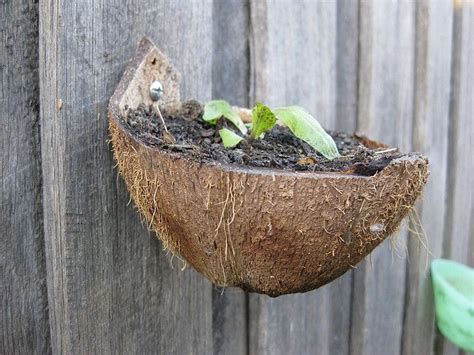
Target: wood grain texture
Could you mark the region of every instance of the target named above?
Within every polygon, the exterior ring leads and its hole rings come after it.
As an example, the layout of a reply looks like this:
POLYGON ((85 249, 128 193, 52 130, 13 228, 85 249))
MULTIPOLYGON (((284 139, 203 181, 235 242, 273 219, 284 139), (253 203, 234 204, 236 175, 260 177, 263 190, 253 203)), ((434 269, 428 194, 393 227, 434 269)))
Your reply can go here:
POLYGON ((250 75, 249 50, 249 17, 250 13, 249 4, 246 0, 229 0, 224 2, 220 0, 214 0, 213 27, 213 51, 212 74, 212 96, 217 99, 222 98, 234 105, 238 105, 242 107, 247 107, 249 100, 249 79, 250 75))
POLYGON ((228 288, 224 290, 213 288, 212 330, 213 334, 213 354, 247 354, 248 331, 247 320, 247 294, 239 288, 228 288))
MULTIPOLYGON (((228 1, 214 0, 213 19, 213 48, 212 71, 212 99, 224 99, 232 104, 247 108, 249 99, 249 3, 244 0, 234 0, 228 1)), ((231 288, 223 290, 213 287, 213 320, 212 324, 213 334, 213 348, 214 354, 247 354, 247 294, 238 288, 231 288)))
POLYGON ((350 131, 356 129, 388 143, 423 152, 429 157, 431 174, 424 196, 417 209, 434 257, 444 256, 474 266, 473 118, 474 6, 467 1, 424 0, 420 2, 276 0, 130 1, 87 0, 83 2, 19 0, 0 3, 0 33, 1 179, 0 229, 4 237, 0 244, 0 280, 1 294, 0 353, 54 353, 279 354, 463 354, 435 329, 430 279, 425 262, 428 254, 412 233, 403 232, 394 239, 403 243, 408 234, 409 260, 393 257, 387 241, 357 270, 314 292, 271 299, 257 295, 247 296, 238 289, 217 290, 191 269, 180 273, 181 261, 162 252, 162 244, 147 230, 130 202, 124 182, 117 175, 109 146, 105 111, 108 100, 140 38, 148 34, 183 74, 182 98, 222 98, 244 107, 261 100, 273 106, 296 103, 306 107, 327 127, 350 131))
POLYGON ((38 31, 38 7, 36 1, 23 0, 0 2, 0 149, 0 183, 1 187, 0 202, 0 305, 0 354, 51 353, 49 330, 43 224, 41 182, 41 155, 39 121, 38 31))
MULTIPOLYGON (((262 101, 272 106, 296 104, 306 107, 325 126, 330 128, 343 127, 351 130, 355 128, 355 116, 354 97, 357 97, 356 77, 343 76, 355 69, 350 60, 356 61, 357 49, 351 42, 357 43, 357 30, 349 35, 346 30, 357 28, 357 7, 352 4, 342 10, 333 2, 321 3, 310 1, 303 1, 294 6, 288 1, 251 1, 251 102, 262 101), (337 60, 337 51, 347 55, 347 60, 337 60), (336 111, 336 102, 341 109, 336 111), (335 119, 339 115, 344 119, 335 119), (340 76, 335 72, 340 70, 340 76)), ((347 274, 331 284, 313 292, 270 299, 264 296, 251 295, 249 301, 249 353, 254 354, 314 354, 349 353, 351 275, 347 274)))
MULTIPOLYGON (((407 2, 377 2, 360 2, 360 33, 358 129, 369 136, 406 151, 411 149, 413 108, 415 48, 415 4, 407 2)), ((390 243, 385 243, 373 252, 369 258, 370 262, 361 263, 354 273, 354 282, 352 302, 351 337, 351 354, 397 354, 401 353, 402 326, 404 309, 406 260, 404 253, 406 232, 402 232, 391 239, 399 246, 395 249, 390 249, 390 243), (397 249, 403 256, 397 256, 397 249)))
MULTIPOLYGON (((469 254, 474 238, 472 231, 474 202, 474 180, 472 172, 474 168, 474 145, 472 141, 474 130, 474 91, 473 87, 474 77, 472 70, 474 63, 474 7, 472 3, 459 1, 454 3, 454 11, 451 95, 449 130, 448 168, 446 215, 444 234, 443 257, 467 264, 471 263, 473 257, 469 254)), ((439 333, 436 345, 436 354, 453 354, 464 353, 439 333)))
POLYGON ((446 218, 446 242, 444 255, 460 262, 467 263, 470 258, 468 254, 472 237, 470 233, 471 221, 474 217, 471 212, 473 203, 474 185, 473 174, 467 173, 474 169, 474 146, 472 142, 472 135, 474 131, 473 119, 474 115, 474 75, 471 70, 474 65, 474 7, 472 3, 464 2, 457 2, 454 7, 453 60, 452 77, 452 95, 449 131, 449 148, 448 155, 450 162, 448 180, 448 212, 446 218))
POLYGON ((272 107, 288 104, 300 105, 308 109, 326 128, 333 128, 335 124, 336 80, 336 19, 337 7, 335 2, 329 2, 325 3, 308 0, 298 2, 298 6, 293 6, 291 1, 267 0, 269 1, 251 1, 251 26, 252 30, 250 42, 251 46, 251 104, 255 101, 263 101, 272 107))
POLYGON ((438 258, 442 255, 447 176, 448 166, 448 134, 451 76, 452 20, 452 1, 425 1, 417 3, 416 42, 416 58, 414 118, 413 133, 413 150, 425 153, 430 160, 430 177, 422 199, 418 206, 418 214, 425 234, 420 238, 427 238, 423 245, 416 234, 417 230, 421 232, 421 226, 416 226, 420 221, 414 221, 410 227, 415 231, 410 233, 408 247, 409 251, 408 276, 406 287, 405 319, 403 326, 403 354, 432 354, 434 350, 434 343, 436 332, 433 293, 429 271, 429 265, 433 258, 438 258))
POLYGON ((335 129, 351 133, 356 131, 357 127, 358 99, 358 83, 359 43, 358 39, 359 31, 359 1, 347 0, 337 2, 337 50, 336 67, 337 89, 336 104, 336 116, 335 129))
POLYGON ((350 273, 345 275, 320 289, 309 293, 284 296, 274 299, 270 299, 265 296, 255 295, 250 295, 249 306, 249 346, 250 354, 323 354, 342 353, 348 353, 350 306, 350 273))
POLYGON ((417 3, 416 44, 416 65, 415 112, 413 126, 413 150, 420 151, 427 155, 430 162, 430 176, 422 200, 418 205, 418 214, 425 233, 421 238, 428 238, 424 247, 418 237, 415 229, 421 230, 421 226, 416 226, 412 223, 411 227, 415 232, 410 233, 410 239, 408 245, 409 252, 408 277, 406 288, 405 318, 403 326, 403 354, 432 354, 434 350, 434 342, 436 333, 433 292, 429 270, 429 264, 432 259, 441 257, 443 244, 444 223, 446 192, 446 182, 448 167, 448 134, 451 73, 452 25, 452 1, 426 1, 417 3), (430 257, 427 247, 432 254, 430 257))
POLYGON ((49 295, 53 353, 134 353, 199 354, 212 352, 212 296, 210 284, 191 270, 180 272, 181 261, 163 253, 161 243, 148 232, 132 205, 127 205, 129 197, 124 184, 113 168, 112 154, 106 141, 108 137, 105 111, 107 102, 141 36, 149 35, 162 50, 169 55, 184 78, 182 89, 183 98, 195 97, 204 100, 211 97, 211 62, 207 57, 212 51, 212 2, 162 1, 93 1, 76 3, 51 0, 40 3, 40 55, 42 147, 44 186, 44 203, 49 295))

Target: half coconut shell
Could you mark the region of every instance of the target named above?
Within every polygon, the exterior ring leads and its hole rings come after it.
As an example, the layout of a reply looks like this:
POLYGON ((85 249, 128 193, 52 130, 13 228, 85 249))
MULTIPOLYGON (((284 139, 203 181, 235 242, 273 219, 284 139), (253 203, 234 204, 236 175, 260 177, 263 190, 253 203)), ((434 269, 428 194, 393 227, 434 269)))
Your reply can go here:
POLYGON ((248 168, 218 164, 204 164, 147 145, 132 134, 126 123, 128 109, 136 108, 140 104, 153 104, 147 92, 153 81, 158 80, 164 85, 164 95, 160 102, 161 106, 179 105, 179 86, 180 76, 167 59, 146 37, 140 42, 136 55, 129 64, 109 104, 109 124, 113 148, 120 172, 137 207, 168 249, 183 256, 197 271, 219 286, 234 286, 272 296, 311 290, 321 286, 340 276, 360 261, 397 228, 413 206, 427 180, 428 172, 428 160, 417 154, 411 154, 391 161, 384 169, 373 176, 365 176, 325 173, 292 172, 259 168, 248 168))

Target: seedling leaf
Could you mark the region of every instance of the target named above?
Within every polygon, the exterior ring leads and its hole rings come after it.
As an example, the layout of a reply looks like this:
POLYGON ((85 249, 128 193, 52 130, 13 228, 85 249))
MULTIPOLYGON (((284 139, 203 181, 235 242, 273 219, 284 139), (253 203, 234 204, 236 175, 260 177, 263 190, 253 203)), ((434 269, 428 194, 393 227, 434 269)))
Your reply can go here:
POLYGON ((277 108, 273 111, 278 119, 280 121, 290 129, 295 136, 306 142, 325 157, 330 160, 339 157, 340 155, 333 139, 322 127, 316 119, 303 108, 298 106, 285 107, 277 108))
POLYGON ((262 134, 271 129, 275 126, 277 120, 274 113, 266 106, 258 102, 254 108, 253 107, 252 114, 252 125, 251 138, 254 139, 261 137, 262 134))
POLYGON ((243 139, 243 138, 236 134, 232 131, 226 128, 223 128, 219 130, 219 134, 222 140, 223 144, 225 148, 232 148, 239 144, 243 139))
POLYGON ((204 109, 203 120, 210 124, 215 125, 220 118, 224 117, 234 124, 243 134, 247 134, 247 128, 241 118, 232 108, 229 103, 224 100, 213 100, 206 103, 204 109))
POLYGON ((230 106, 226 101, 222 100, 213 100, 206 103, 204 109, 203 120, 209 123, 214 125, 216 124, 218 119, 219 119, 229 110, 230 106))

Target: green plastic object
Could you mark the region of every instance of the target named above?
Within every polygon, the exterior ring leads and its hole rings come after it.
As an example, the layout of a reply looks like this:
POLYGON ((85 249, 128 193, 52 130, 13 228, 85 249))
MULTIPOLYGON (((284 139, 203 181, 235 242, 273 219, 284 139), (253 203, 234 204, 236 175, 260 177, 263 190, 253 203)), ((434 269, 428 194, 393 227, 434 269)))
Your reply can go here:
POLYGON ((443 335, 456 345, 465 350, 474 352, 474 269, 453 261, 442 259, 437 259, 432 262, 431 269, 435 300, 436 316, 438 327, 443 335))

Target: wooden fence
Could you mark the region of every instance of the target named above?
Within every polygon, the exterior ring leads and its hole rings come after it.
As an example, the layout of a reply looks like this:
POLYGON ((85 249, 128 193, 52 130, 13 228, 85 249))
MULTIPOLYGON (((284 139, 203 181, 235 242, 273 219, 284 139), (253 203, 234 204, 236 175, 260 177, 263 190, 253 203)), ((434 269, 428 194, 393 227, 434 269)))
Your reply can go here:
POLYGON ((394 240, 400 245, 394 251, 387 240, 365 261, 336 281, 316 291, 274 299, 233 289, 219 291, 193 270, 180 271, 180 262, 163 253, 161 243, 147 231, 130 202, 123 180, 117 176, 107 138, 106 104, 141 36, 148 35, 172 60, 183 75, 182 96, 197 99, 223 98, 242 106, 250 106, 258 99, 270 105, 299 104, 308 108, 326 127, 362 132, 392 145, 425 153, 430 159, 431 178, 417 210, 434 256, 451 258, 472 265, 474 261, 473 161, 474 73, 474 2, 445 0, 412 2, 381 1, 143 0, 8 0, 0 2, 1 154, 0 256, 1 308, 0 353, 34 353, 295 354, 458 354, 458 350, 437 333, 434 321, 432 291, 426 262, 429 257, 414 233, 405 228, 394 240))

